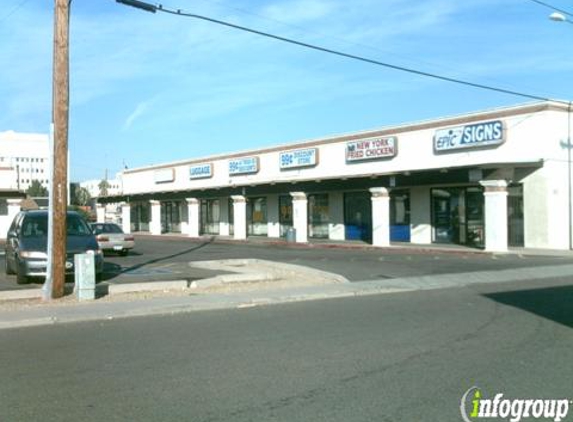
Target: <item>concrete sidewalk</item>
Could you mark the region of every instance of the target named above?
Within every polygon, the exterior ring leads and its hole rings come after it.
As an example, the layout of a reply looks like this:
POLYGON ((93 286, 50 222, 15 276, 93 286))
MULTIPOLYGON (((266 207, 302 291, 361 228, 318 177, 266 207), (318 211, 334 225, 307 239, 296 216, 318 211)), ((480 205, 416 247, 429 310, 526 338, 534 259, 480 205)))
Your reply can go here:
POLYGON ((137 296, 111 301, 99 300, 88 302, 76 302, 69 298, 54 302, 41 304, 25 302, 17 305, 0 308, 0 329, 47 325, 86 321, 110 320, 148 315, 164 315, 207 310, 237 308, 239 309, 267 305, 306 301, 435 289, 460 287, 478 284, 573 277, 573 264, 571 265, 548 266, 533 268, 502 270, 415 277, 345 283, 335 283, 292 287, 255 289, 246 291, 232 290, 223 293, 211 292, 199 294, 190 289, 179 291, 177 295, 137 296))

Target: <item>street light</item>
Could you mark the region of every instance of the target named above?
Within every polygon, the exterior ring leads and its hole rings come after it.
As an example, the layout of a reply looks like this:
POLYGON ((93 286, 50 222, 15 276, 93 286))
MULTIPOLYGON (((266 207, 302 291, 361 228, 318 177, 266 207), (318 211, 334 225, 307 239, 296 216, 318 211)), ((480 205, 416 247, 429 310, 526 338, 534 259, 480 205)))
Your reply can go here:
POLYGON ((556 22, 566 22, 572 24, 573 24, 573 21, 569 20, 566 16, 565 14, 558 12, 554 12, 549 15, 549 19, 556 22))

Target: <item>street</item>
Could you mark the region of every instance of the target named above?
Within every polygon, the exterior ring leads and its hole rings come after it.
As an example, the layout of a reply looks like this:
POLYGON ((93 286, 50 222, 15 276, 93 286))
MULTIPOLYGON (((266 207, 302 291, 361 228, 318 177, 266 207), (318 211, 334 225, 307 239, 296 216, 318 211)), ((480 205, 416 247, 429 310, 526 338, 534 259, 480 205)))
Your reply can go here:
POLYGON ((501 392, 508 398, 573 398, 571 383, 573 376, 573 315, 571 308, 573 289, 569 279, 549 279, 416 292, 164 316, 4 330, 0 331, 1 353, 0 420, 5 421, 188 421, 460 421, 460 398, 471 386, 479 386, 487 397, 501 392))
MULTIPOLYGON (((471 250, 450 252, 436 251, 426 251, 413 248, 387 248, 383 249, 361 248, 335 248, 318 245, 307 247, 292 246, 287 244, 278 245, 254 241, 249 243, 215 242, 208 239, 202 240, 193 240, 182 237, 161 237, 136 235, 136 248, 126 257, 111 254, 105 256, 105 262, 103 280, 109 283, 126 283, 181 279, 194 279, 212 276, 215 272, 196 268, 192 269, 187 264, 191 261, 197 261, 242 258, 255 258, 307 266, 341 275, 352 281, 388 279, 428 275, 523 268, 550 265, 564 265, 573 263, 573 257, 569 256, 500 255, 482 254, 471 250)), ((38 279, 33 283, 21 286, 17 285, 14 276, 7 276, 2 272, 0 276, 0 290, 6 290, 38 287, 44 280, 38 279)), ((0 261, 0 268, 5 264, 0 261)))

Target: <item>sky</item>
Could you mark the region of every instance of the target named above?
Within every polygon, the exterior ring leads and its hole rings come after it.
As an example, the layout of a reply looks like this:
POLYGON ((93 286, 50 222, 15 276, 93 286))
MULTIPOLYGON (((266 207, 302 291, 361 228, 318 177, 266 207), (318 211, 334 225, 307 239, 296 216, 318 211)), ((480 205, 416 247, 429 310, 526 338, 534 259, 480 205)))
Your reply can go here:
MULTIPOLYGON (((73 0, 71 5, 70 54, 70 109, 69 144, 71 181, 78 182, 113 175, 124 169, 284 144, 529 102, 524 98, 454 84, 315 51, 195 19, 161 13, 153 14, 107 0, 73 0)), ((166 0, 163 5, 386 63, 548 98, 573 100, 573 25, 548 20, 551 9, 529 0, 166 0)), ((0 131, 48 133, 51 114, 54 0, 1 0, 0 19, 0 131)), ((546 0, 554 6, 573 12, 573 0, 546 0)))

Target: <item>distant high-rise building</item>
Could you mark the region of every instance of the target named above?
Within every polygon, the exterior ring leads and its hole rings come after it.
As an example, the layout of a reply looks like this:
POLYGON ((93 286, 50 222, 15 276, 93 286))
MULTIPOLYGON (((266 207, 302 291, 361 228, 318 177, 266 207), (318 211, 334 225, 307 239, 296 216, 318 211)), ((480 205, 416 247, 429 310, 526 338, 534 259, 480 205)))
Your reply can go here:
POLYGON ((49 134, 27 133, 19 133, 12 131, 0 132, 0 189, 5 190, 15 190, 26 191, 30 186, 35 179, 43 186, 48 188, 49 182, 49 134))

